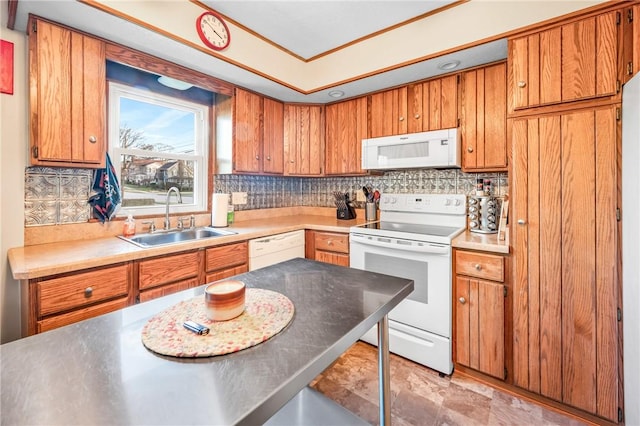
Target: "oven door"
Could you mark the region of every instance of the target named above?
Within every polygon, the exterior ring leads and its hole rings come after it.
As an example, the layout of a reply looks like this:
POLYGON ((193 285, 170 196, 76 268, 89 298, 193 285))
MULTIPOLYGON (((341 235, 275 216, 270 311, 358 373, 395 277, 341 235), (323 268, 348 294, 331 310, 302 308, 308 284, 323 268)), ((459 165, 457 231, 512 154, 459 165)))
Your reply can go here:
POLYGON ((414 280, 414 291, 390 312, 389 319, 401 323, 448 338, 451 338, 451 249, 450 245, 352 233, 350 233, 350 267, 414 280))

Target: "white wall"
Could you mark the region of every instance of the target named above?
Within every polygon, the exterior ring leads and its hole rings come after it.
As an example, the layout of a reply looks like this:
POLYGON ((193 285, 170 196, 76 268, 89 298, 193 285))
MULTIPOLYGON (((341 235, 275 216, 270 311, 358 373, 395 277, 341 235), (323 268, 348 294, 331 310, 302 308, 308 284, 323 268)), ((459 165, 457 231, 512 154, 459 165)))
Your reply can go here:
POLYGON ((24 174, 27 163, 28 141, 28 96, 27 63, 28 46, 26 34, 6 29, 7 2, 3 0, 0 3, 0 38, 14 44, 14 95, 0 94, 0 280, 0 342, 4 343, 20 338, 20 303, 19 282, 13 280, 7 258, 7 252, 9 248, 23 245, 24 239, 24 174))

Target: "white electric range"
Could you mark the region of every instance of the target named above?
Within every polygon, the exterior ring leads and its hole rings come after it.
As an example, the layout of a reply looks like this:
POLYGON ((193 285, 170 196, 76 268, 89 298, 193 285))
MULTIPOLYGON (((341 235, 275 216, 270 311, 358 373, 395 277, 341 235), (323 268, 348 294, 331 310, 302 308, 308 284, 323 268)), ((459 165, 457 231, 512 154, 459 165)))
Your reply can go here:
MULTIPOLYGON (((446 374, 451 374, 453 368, 451 339, 452 335, 452 255, 451 240, 466 229, 466 196, 459 194, 382 194, 380 201, 380 220, 350 228, 350 266, 356 268, 414 280, 415 290, 389 314, 389 348, 392 352, 446 374)), ((361 338, 365 341, 377 346, 377 333, 374 327, 361 338)), ((362 302, 366 305, 376 297, 372 294, 362 302)))

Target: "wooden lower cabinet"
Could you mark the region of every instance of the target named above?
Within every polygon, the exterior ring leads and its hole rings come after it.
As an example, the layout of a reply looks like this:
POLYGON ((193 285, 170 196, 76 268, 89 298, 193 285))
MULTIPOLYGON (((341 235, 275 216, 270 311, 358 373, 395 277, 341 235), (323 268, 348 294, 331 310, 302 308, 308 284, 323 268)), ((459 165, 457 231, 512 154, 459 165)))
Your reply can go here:
POLYGON ((206 282, 208 283, 246 272, 248 271, 248 244, 245 240, 244 242, 220 246, 206 249, 206 261, 205 266, 206 272, 206 282))
POLYGON ((191 251, 191 252, 175 254, 149 259, 142 260, 137 263, 137 270, 139 295, 138 300, 142 302, 173 293, 203 284, 203 279, 200 264, 202 264, 204 253, 203 251, 191 251))
POLYGON ((507 371, 505 363, 506 357, 505 312, 507 289, 505 283, 505 260, 503 256, 491 254, 455 250, 455 268, 456 272, 454 290, 455 334, 455 362, 502 380, 506 379, 507 371))
POLYGON ((349 266, 349 234, 332 232, 307 230, 305 237, 306 244, 305 253, 306 258, 328 263, 344 266, 349 266))
POLYGON ((22 331, 23 336, 32 335, 120 309, 131 304, 132 300, 129 295, 132 294, 131 263, 124 263, 113 266, 103 267, 71 273, 22 281, 23 302, 22 311, 22 331))

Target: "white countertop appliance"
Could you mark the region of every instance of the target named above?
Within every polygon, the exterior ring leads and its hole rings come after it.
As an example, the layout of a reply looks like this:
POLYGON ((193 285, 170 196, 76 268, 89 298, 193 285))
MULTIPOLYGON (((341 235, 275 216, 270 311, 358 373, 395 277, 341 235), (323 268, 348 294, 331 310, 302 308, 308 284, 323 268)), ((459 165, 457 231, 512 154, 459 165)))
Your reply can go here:
MULTIPOLYGON (((449 375, 453 371, 452 353, 452 255, 451 240, 466 229, 466 196, 459 194, 382 194, 380 201, 380 221, 350 227, 350 267, 414 280, 415 290, 389 314, 389 351, 449 375)), ((377 346, 377 333, 374 327, 361 338, 365 341, 377 346)), ((374 302, 365 298, 363 304, 374 302)))

